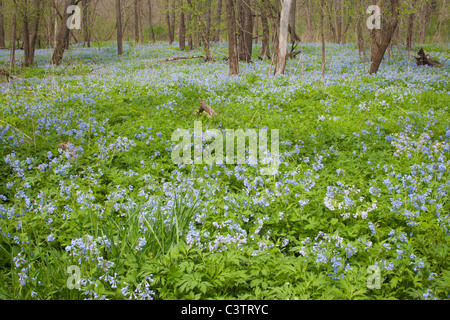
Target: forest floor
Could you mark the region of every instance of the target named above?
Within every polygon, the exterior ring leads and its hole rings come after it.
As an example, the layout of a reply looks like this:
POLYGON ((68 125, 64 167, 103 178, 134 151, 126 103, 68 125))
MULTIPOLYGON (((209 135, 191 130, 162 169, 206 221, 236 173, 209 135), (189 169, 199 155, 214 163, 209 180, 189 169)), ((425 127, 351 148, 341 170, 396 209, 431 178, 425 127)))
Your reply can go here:
MULTIPOLYGON (((214 64, 197 59, 165 62, 168 57, 202 55, 201 49, 187 53, 163 43, 139 46, 126 44, 124 57, 118 57, 113 42, 87 48, 75 45, 66 53, 62 65, 55 68, 48 63, 52 50, 36 50, 36 66, 27 69, 17 66, 17 80, 0 84, 0 297, 6 299, 422 299, 448 299, 450 288, 449 251, 450 205, 450 125, 449 64, 439 68, 416 66, 413 55, 395 47, 376 75, 368 76, 369 62, 360 63, 355 45, 327 45, 327 69, 322 79, 320 44, 300 44, 303 53, 288 62, 285 76, 273 76, 274 65, 257 59, 261 48, 256 45, 253 64, 240 63, 240 76, 228 77, 227 44, 213 44, 214 64), (201 121, 202 131, 240 129, 250 134, 267 132, 275 142, 275 129, 279 132, 279 168, 272 175, 262 175, 266 163, 248 157, 242 164, 177 164, 173 159, 176 132, 188 132, 188 149, 196 142, 194 128, 201 121), (201 98, 219 114, 213 118, 195 114, 201 98)), ((447 46, 427 45, 424 50, 441 63, 450 56, 447 46)), ((7 69, 9 52, 0 51, 0 65, 7 69)), ((270 144, 272 164, 276 154, 270 144)), ((211 145, 204 139, 203 149, 211 145)))

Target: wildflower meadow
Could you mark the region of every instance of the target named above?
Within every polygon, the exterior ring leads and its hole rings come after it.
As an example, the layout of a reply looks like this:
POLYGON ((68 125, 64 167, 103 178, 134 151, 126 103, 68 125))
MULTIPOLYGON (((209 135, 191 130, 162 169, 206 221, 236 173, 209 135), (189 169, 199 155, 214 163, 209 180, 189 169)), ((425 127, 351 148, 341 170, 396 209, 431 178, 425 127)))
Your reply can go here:
MULTIPOLYGON (((327 44, 326 71, 322 77, 321 45, 303 42, 297 47, 302 53, 287 62, 285 75, 273 75, 274 64, 268 59, 260 60, 261 44, 255 45, 252 63, 240 63, 240 75, 228 76, 227 43, 213 43, 210 48, 216 62, 205 62, 200 59, 164 61, 182 55, 177 45, 124 43, 124 56, 117 56, 115 42, 97 42, 90 49, 76 43, 65 53, 61 66, 49 64, 52 49, 36 49, 34 67, 20 69, 16 80, 0 83, 0 298, 34 300, 84 299, 203 300, 209 299, 292 300, 357 299, 446 300, 450 291, 449 247, 450 209, 450 95, 448 63, 441 67, 417 66, 412 56, 398 46, 385 58, 377 74, 368 76, 370 62, 361 62, 355 44, 327 44), (227 146, 226 130, 247 132, 239 161, 238 145, 227 146), (218 113, 214 118, 198 113, 200 97, 218 113), (261 132, 266 133, 266 147, 250 148, 252 142, 261 142, 261 132), (184 161, 173 161, 173 152, 187 155, 184 161), (275 170, 263 171, 277 160, 275 170)), ((424 45, 425 51, 442 62, 450 56, 448 45, 424 45)), ((1 50, 0 65, 9 63, 9 51, 1 50)), ((16 61, 20 62, 23 52, 17 51, 16 61)), ((203 53, 201 47, 191 55, 203 53)))

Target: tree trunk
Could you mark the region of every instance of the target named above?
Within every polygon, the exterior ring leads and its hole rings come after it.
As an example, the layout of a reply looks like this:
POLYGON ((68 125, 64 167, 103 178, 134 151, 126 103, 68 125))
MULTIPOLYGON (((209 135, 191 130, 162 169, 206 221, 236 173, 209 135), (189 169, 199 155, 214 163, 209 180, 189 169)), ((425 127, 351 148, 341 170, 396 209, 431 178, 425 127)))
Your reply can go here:
POLYGON ((69 13, 67 13, 67 10, 70 5, 74 5, 79 2, 76 0, 66 0, 66 3, 64 7, 64 12, 62 22, 63 22, 59 32, 56 44, 52 58, 51 63, 55 65, 59 65, 62 60, 64 52, 69 41, 70 30, 65 24, 69 17, 69 13))
POLYGON ((372 55, 372 63, 369 71, 370 75, 376 73, 378 70, 387 48, 390 44, 394 33, 397 27, 399 19, 399 0, 391 0, 391 13, 392 15, 387 27, 383 29, 383 33, 381 37, 381 41, 376 43, 375 47, 377 47, 375 51, 372 55))
POLYGON ((212 23, 211 10, 211 5, 210 1, 208 1, 208 5, 206 19, 206 25, 205 36, 208 42, 211 41, 211 27, 212 23))
POLYGON ((324 27, 324 0, 321 0, 321 14, 320 18, 321 32, 321 37, 322 57, 322 79, 324 78, 325 74, 326 58, 325 53, 326 55, 325 46, 324 27))
POLYGON ((16 16, 17 18, 16 7, 14 10, 12 21, 11 33, 10 48, 10 70, 12 71, 15 67, 15 50, 16 30, 16 16))
POLYGON ((175 34, 176 22, 176 18, 174 4, 175 3, 171 2, 171 16, 170 14, 171 20, 171 33, 170 37, 172 42, 176 41, 175 40, 175 34))
POLYGON ((0 49, 4 49, 6 47, 5 38, 4 26, 3 9, 3 4, 1 0, 0 1, 0 49))
MULTIPOLYGON (((179 36, 179 46, 180 50, 185 51, 186 49, 186 36, 185 38, 186 30, 185 24, 184 11, 182 7, 181 8, 180 17, 179 36)), ((183 5, 183 1, 181 0, 180 4, 181 6, 183 5)))
POLYGON ((358 51, 359 57, 361 61, 364 61, 365 51, 365 47, 363 31, 363 17, 359 17, 358 20, 357 27, 356 25, 357 31, 357 37, 358 51))
POLYGON ((280 28, 279 43, 277 57, 277 66, 276 64, 275 74, 284 74, 286 65, 287 44, 288 42, 288 33, 289 19, 292 1, 293 0, 284 0, 282 3, 282 7, 280 21, 280 28))
POLYGON ((263 58, 268 57, 266 58, 270 59, 269 40, 270 42, 270 32, 268 22, 268 17, 267 15, 268 13, 265 6, 261 6, 261 21, 263 34, 262 43, 262 56, 263 58))
POLYGON ((42 13, 41 2, 36 0, 33 2, 35 3, 35 7, 37 11, 33 27, 33 29, 30 40, 30 45, 29 56, 28 61, 29 59, 30 67, 34 62, 35 52, 36 48, 36 44, 38 36, 39 25, 40 19, 42 13))
POLYGON ((295 42, 300 41, 300 37, 297 35, 296 30, 296 25, 297 5, 297 0, 292 0, 291 10, 290 15, 290 23, 289 27, 290 31, 291 42, 295 42))
POLYGON ((191 20, 192 14, 190 10, 189 9, 187 16, 188 34, 187 36, 188 50, 189 51, 193 50, 193 36, 192 31, 191 20))
POLYGON ((222 0, 218 0, 217 10, 216 15, 216 21, 215 38, 214 40, 216 43, 220 41, 220 29, 221 25, 222 7, 222 0))
POLYGON ((116 23, 117 35, 118 55, 122 55, 123 53, 123 45, 122 22, 122 17, 121 2, 120 0, 116 0, 116 23))
POLYGON ((419 39, 419 43, 424 45, 425 41, 426 29, 428 21, 428 17, 429 13, 428 14, 429 8, 429 7, 427 3, 425 1, 422 6, 420 16, 421 20, 420 22, 419 39))
POLYGON ((56 48, 58 36, 58 14, 57 10, 58 0, 54 0, 54 4, 53 2, 54 8, 54 43, 54 48, 56 48))
POLYGON ((237 48, 236 33, 236 29, 235 6, 235 0, 225 0, 226 2, 227 22, 228 26, 229 58, 229 74, 230 76, 239 74, 239 65, 237 48))
POLYGON ((141 15, 140 0, 134 0, 134 19, 135 43, 142 43, 142 28, 141 15))
POLYGON ((25 67, 27 67, 31 66, 31 62, 29 61, 30 57, 30 48, 28 18, 28 13, 27 2, 25 2, 23 10, 23 14, 22 19, 23 19, 22 24, 23 41, 24 55, 24 63, 25 67))
POLYGON ((169 44, 171 45, 173 43, 174 39, 172 37, 172 27, 170 19, 170 15, 169 8, 170 10, 169 3, 167 2, 166 7, 167 9, 167 13, 165 15, 166 22, 168 30, 168 34, 169 44))
POLYGON ((240 19, 239 56, 240 61, 250 62, 251 61, 253 41, 253 20, 251 8, 251 0, 241 0, 240 5, 240 19))
POLYGON ((415 13, 411 13, 408 17, 407 35, 406 42, 406 50, 410 51, 412 48, 413 36, 413 32, 415 17, 415 13))
POLYGON ((154 44, 156 41, 153 27, 152 20, 152 13, 151 0, 148 0, 148 9, 149 7, 148 16, 149 27, 150 31, 151 40, 154 44))
POLYGON ((89 18, 89 7, 88 7, 90 3, 89 0, 84 0, 82 1, 83 9, 83 17, 82 15, 83 23, 84 43, 86 44, 89 49, 91 47, 90 38, 89 18))
POLYGON ((271 21, 272 37, 272 47, 273 53, 278 52, 279 40, 279 34, 280 18, 280 14, 278 6, 275 6, 273 9, 271 6, 271 1, 269 0, 264 0, 264 3, 265 9, 271 21))

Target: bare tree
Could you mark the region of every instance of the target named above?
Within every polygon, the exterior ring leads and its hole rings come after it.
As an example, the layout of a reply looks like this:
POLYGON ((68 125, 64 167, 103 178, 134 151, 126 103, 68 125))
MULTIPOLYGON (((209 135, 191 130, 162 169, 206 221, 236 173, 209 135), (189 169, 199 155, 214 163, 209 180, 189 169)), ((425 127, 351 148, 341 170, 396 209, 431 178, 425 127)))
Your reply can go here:
POLYGON ((214 42, 218 42, 220 41, 220 33, 222 10, 222 0, 218 0, 216 16, 215 36, 214 42))
MULTIPOLYGON (((399 0, 390 0, 391 13, 391 17, 387 24, 387 27, 381 29, 383 30, 382 35, 380 30, 372 29, 372 45, 371 60, 372 62, 369 73, 372 74, 376 73, 378 70, 387 48, 390 44, 394 33, 397 27, 399 19, 399 0), (379 36, 375 36, 377 32, 380 32, 379 36)), ((381 6, 381 0, 378 0, 377 4, 381 6)))
POLYGON ((296 30, 296 25, 297 5, 297 0, 292 0, 292 2, 290 16, 289 31, 290 29, 291 42, 295 42, 300 41, 300 37, 297 35, 296 30))
POLYGON ((65 2, 63 18, 62 20, 63 22, 62 26, 59 31, 57 40, 53 55, 51 60, 51 64, 58 65, 61 63, 65 49, 66 49, 66 45, 69 41, 70 30, 65 24, 69 17, 68 7, 72 5, 76 5, 82 0, 66 0, 65 2))
POLYGON ((4 24, 3 11, 3 2, 0 0, 0 49, 4 49, 6 47, 5 40, 4 24))
POLYGON ((239 5, 239 41, 238 43, 239 61, 251 62, 253 39, 253 21, 251 5, 251 0, 240 0, 239 5))
POLYGON ((262 56, 263 58, 268 57, 266 58, 270 59, 269 45, 270 35, 270 31, 268 21, 268 12, 266 11, 266 7, 267 6, 263 5, 260 7, 261 15, 261 20, 263 36, 262 41, 262 56))
POLYGON ((280 30, 278 50, 277 57, 277 62, 275 72, 275 74, 284 74, 286 65, 287 46, 288 40, 288 31, 290 12, 292 0, 283 0, 282 5, 280 21, 280 30))
POLYGON ((135 42, 138 43, 142 43, 143 41, 142 23, 141 14, 141 0, 134 0, 134 22, 135 38, 135 42))
POLYGON ((413 35, 414 27, 414 23, 416 18, 416 14, 414 11, 417 4, 417 0, 413 0, 411 4, 412 8, 410 9, 412 10, 408 16, 407 34, 406 39, 406 50, 410 51, 412 49, 413 35))
POLYGON ((326 58, 325 53, 326 55, 325 46, 324 27, 324 0, 321 0, 320 7, 321 5, 320 27, 321 25, 321 37, 322 57, 322 79, 324 78, 325 74, 326 61, 325 58, 326 58))
POLYGON ((120 0, 116 0, 115 2, 116 6, 116 23, 117 35, 118 55, 123 55, 123 42, 122 23, 122 17, 121 2, 120 0))
POLYGON ((179 35, 179 44, 180 50, 185 51, 186 49, 186 38, 185 36, 186 32, 185 21, 183 3, 184 5, 183 0, 180 0, 181 9, 180 16, 179 35))
POLYGON ((153 27, 152 20, 152 4, 151 0, 148 0, 148 10, 149 8, 148 15, 148 19, 150 32, 151 40, 154 44, 156 41, 153 27))
POLYGON ((235 5, 235 0, 225 0, 226 2, 227 23, 228 25, 229 59, 229 74, 230 76, 239 74, 239 65, 237 48, 236 29, 235 5))
POLYGON ((15 50, 16 32, 16 28, 17 12, 15 0, 14 1, 14 10, 12 20, 11 34, 10 47, 10 69, 11 71, 14 69, 15 63, 15 50))
POLYGON ((90 9, 89 11, 90 0, 82 0, 83 12, 83 17, 82 15, 83 22, 84 42, 87 46, 88 47, 92 46, 91 45, 91 32, 89 24, 90 9))

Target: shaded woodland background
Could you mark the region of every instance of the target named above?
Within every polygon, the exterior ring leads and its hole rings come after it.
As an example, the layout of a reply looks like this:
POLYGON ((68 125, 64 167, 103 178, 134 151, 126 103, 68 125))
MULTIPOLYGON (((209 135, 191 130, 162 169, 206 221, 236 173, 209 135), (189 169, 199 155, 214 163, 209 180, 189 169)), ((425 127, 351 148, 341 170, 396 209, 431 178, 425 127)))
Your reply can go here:
MULTIPOLYGON (((139 43, 162 41, 178 42, 180 49, 188 51, 204 45, 206 60, 212 61, 209 50, 209 42, 228 42, 236 45, 236 49, 230 47, 230 52, 236 50, 236 57, 241 61, 250 62, 252 54, 252 43, 262 42, 262 58, 274 59, 277 54, 280 34, 281 14, 283 5, 289 3, 288 41, 292 44, 291 53, 297 42, 312 42, 357 43, 360 59, 366 59, 367 52, 371 53, 371 61, 377 54, 375 48, 381 44, 383 36, 388 30, 392 35, 386 38, 388 51, 397 45, 411 51, 414 45, 429 43, 447 43, 449 31, 448 0, 366 0, 362 1, 326 0, 293 0, 287 1, 271 0, 132 0, 0 0, 0 48, 11 50, 11 66, 14 66, 14 49, 25 49, 24 66, 33 66, 35 48, 56 48, 51 62, 60 64, 64 51, 73 43, 82 43, 88 47, 107 41, 118 41, 118 54, 123 54, 122 41, 131 41, 139 43), (366 22, 370 15, 366 10, 373 3, 382 7, 383 26, 381 31, 367 29, 366 22), (82 26, 80 30, 62 28, 70 16, 65 10, 70 5, 79 5, 82 11, 82 26), (229 34, 233 33, 231 42, 229 34)), ((230 68, 234 62, 230 54, 230 68)), ((236 74, 239 70, 229 71, 236 74)))

